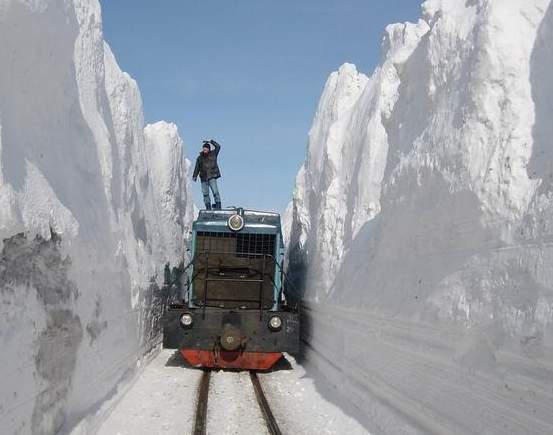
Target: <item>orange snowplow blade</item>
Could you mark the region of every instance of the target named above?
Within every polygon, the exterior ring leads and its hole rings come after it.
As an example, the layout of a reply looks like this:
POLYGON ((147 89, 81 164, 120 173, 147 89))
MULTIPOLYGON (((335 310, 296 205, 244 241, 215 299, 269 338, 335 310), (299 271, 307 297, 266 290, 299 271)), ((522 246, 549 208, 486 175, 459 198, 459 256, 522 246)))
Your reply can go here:
POLYGON ((193 349, 181 349, 180 352, 185 359, 193 366, 198 367, 220 368, 268 370, 282 357, 282 352, 250 352, 228 351, 221 351, 217 352, 193 349))

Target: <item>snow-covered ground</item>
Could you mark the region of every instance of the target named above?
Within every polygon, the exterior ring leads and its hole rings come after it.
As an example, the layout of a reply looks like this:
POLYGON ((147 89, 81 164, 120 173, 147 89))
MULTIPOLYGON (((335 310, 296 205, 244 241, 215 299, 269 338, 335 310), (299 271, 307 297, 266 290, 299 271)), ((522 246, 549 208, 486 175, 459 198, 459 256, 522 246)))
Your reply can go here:
POLYGON ((305 335, 313 361, 328 359, 323 365, 327 377, 317 385, 332 398, 324 384, 330 382, 356 405, 359 420, 370 413, 376 400, 397 415, 362 420, 364 425, 378 433, 398 433, 392 422, 407 422, 411 427, 406 433, 553 433, 553 249, 551 242, 553 223, 553 157, 552 150, 553 86, 553 3, 549 0, 427 0, 422 7, 422 18, 416 23, 393 24, 387 27, 382 44, 382 62, 369 77, 347 63, 328 78, 310 133, 306 160, 297 177, 290 228, 290 272, 295 275, 307 302, 305 335))
POLYGON ((235 372, 222 370, 212 373, 210 382, 207 417, 207 433, 212 434, 230 435, 237 434, 250 434, 269 435, 260 409, 257 403, 253 386, 248 371, 235 372))
POLYGON ((132 377, 145 353, 159 344, 160 318, 167 295, 159 290, 165 263, 175 265, 183 261, 187 233, 193 211, 187 180, 189 167, 175 125, 161 122, 145 128, 140 93, 136 82, 121 70, 103 38, 100 8, 98 0, 0 0, 0 347, 0 434, 50 434, 69 430, 113 392, 121 381, 132 377))
POLYGON ((140 373, 134 382, 129 386, 121 385, 121 391, 110 401, 105 403, 98 413, 97 421, 104 419, 97 427, 77 428, 72 435, 78 435, 82 433, 96 433, 100 435, 119 435, 182 434, 191 433, 194 424, 195 402, 197 388, 202 374, 201 370, 185 368, 182 359, 172 350, 162 350, 140 373))
MULTIPOLYGON (((286 434, 346 434, 357 435, 368 434, 367 430, 348 413, 350 406, 335 390, 332 395, 332 401, 327 400, 316 387, 315 378, 322 380, 323 374, 313 365, 308 371, 291 356, 287 355, 285 360, 279 362, 273 372, 258 374, 274 415, 282 432, 286 434)), ((329 382, 328 387, 334 391, 333 386, 329 382)))
MULTIPOLYGON (((99 413, 105 420, 97 429, 99 435, 149 435, 155 433, 171 435, 190 433, 194 423, 196 393, 202 371, 188 366, 174 351, 163 350, 143 371, 137 380, 102 409, 99 413)), ((287 361, 282 361, 273 372, 259 374, 259 378, 272 410, 281 430, 287 434, 367 434, 366 430, 352 418, 348 416, 337 406, 327 401, 317 392, 313 381, 291 356, 287 356, 287 361)), ((222 435, 251 434, 260 435, 267 432, 254 392, 248 372, 224 371, 214 371, 211 376, 208 405, 207 433, 222 435)), ((77 430, 73 435, 80 435, 77 430)))

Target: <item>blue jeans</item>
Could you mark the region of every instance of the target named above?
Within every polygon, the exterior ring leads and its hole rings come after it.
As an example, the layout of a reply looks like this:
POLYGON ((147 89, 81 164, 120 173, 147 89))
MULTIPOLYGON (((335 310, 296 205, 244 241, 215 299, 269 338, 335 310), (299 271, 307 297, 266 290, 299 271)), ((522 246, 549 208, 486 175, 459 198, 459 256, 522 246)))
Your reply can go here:
POLYGON ((207 181, 202 181, 201 184, 202 191, 205 205, 207 206, 211 206, 211 202, 210 198, 209 189, 211 189, 214 199, 215 204, 221 202, 219 191, 218 192, 217 180, 216 178, 212 178, 207 181))

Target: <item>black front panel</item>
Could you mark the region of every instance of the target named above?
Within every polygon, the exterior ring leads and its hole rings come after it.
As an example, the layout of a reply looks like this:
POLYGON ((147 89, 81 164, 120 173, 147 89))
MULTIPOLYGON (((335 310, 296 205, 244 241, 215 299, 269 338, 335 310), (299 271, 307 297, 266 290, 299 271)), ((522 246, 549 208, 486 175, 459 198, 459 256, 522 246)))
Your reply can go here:
POLYGON ((212 351, 218 344, 225 325, 231 325, 239 330, 244 342, 242 351, 259 352, 282 352, 297 353, 299 349, 299 314, 291 312, 263 312, 261 318, 258 311, 248 311, 230 312, 225 310, 209 309, 200 309, 192 310, 171 308, 165 315, 164 340, 164 347, 179 349, 196 349, 212 351), (193 323, 191 328, 185 329, 179 325, 180 316, 185 312, 191 313, 193 317, 193 323), (271 331, 268 326, 270 318, 274 315, 278 315, 282 320, 282 328, 278 331, 271 331))
POLYGON ((225 308, 259 308, 261 304, 265 309, 273 306, 274 288, 273 279, 275 271, 274 257, 275 243, 275 235, 269 234, 253 234, 222 232, 197 232, 196 237, 196 247, 193 280, 194 296, 193 303, 198 306, 207 306, 225 308))

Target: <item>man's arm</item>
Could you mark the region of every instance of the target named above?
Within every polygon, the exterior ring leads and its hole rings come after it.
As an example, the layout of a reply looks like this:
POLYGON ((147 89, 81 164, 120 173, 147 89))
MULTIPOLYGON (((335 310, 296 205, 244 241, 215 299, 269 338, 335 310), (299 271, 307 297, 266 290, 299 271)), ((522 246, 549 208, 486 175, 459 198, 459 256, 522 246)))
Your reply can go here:
POLYGON ((221 145, 219 144, 214 140, 210 140, 210 142, 214 147, 215 148, 214 151, 215 155, 218 155, 219 151, 220 151, 221 145))
POLYGON ((198 175, 199 175, 200 169, 200 165, 199 158, 197 158, 196 161, 195 168, 193 173, 193 177, 192 177, 194 181, 196 180, 198 175))

